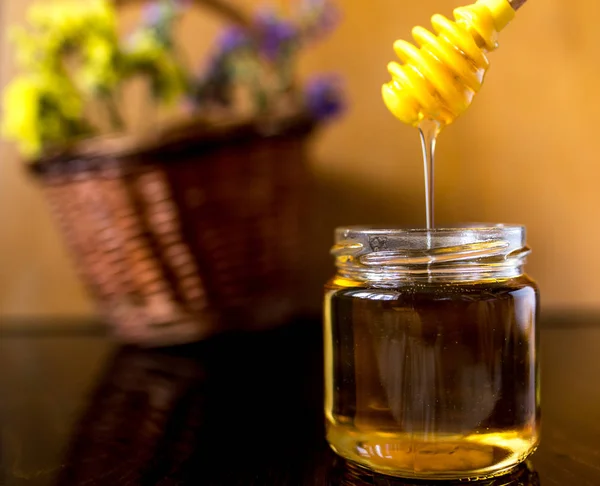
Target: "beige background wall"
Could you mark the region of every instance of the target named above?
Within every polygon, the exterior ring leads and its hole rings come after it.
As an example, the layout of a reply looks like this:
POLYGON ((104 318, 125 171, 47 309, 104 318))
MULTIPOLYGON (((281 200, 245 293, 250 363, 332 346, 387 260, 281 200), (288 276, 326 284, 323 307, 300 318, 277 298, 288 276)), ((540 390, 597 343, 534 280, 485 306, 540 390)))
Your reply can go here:
MULTIPOLYGON (((545 307, 600 308, 600 232, 597 220, 600 209, 600 158, 596 142, 597 113, 600 106, 600 59, 596 23, 600 10, 597 0, 532 0, 502 36, 500 50, 492 54, 492 68, 486 84, 470 111, 442 135, 439 145, 437 172, 437 218, 440 223, 467 221, 517 222, 528 225, 530 245, 535 249, 528 270, 541 284, 545 307)), ((456 0, 375 0, 342 2, 346 20, 333 37, 304 57, 302 71, 335 70, 344 74, 352 108, 344 119, 320 133, 315 141, 313 166, 317 179, 316 205, 320 208, 313 221, 313 292, 330 271, 327 252, 332 225, 350 222, 382 222, 421 225, 423 221, 423 185, 417 133, 399 124, 388 114, 379 99, 379 87, 386 79, 385 64, 393 58, 392 43, 396 37, 407 37, 412 26, 426 23, 433 12, 450 13, 456 0)), ((0 316, 42 314, 77 315, 93 311, 73 272, 34 181, 26 177, 12 147, 0 141, 0 316)), ((181 33, 191 52, 200 57, 219 24, 214 18, 187 18, 181 33)), ((1 33, 7 25, 19 21, 29 0, 1 0, 1 33)), ((4 85, 15 69, 5 40, 0 43, 0 87, 4 85)))

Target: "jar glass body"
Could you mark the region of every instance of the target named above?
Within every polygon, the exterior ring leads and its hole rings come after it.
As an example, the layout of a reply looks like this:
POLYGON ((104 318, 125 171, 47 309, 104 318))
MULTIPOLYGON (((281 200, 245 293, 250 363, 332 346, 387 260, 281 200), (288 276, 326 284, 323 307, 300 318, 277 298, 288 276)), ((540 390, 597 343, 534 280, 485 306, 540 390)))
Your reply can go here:
POLYGON ((539 438, 539 404, 536 324, 539 296, 536 284, 521 271, 527 252, 523 227, 492 227, 425 231, 385 230, 353 228, 338 230, 335 250, 339 273, 326 285, 325 310, 325 364, 327 439, 336 452, 347 459, 381 473, 404 477, 431 479, 460 479, 491 476, 508 472, 536 449, 539 438))

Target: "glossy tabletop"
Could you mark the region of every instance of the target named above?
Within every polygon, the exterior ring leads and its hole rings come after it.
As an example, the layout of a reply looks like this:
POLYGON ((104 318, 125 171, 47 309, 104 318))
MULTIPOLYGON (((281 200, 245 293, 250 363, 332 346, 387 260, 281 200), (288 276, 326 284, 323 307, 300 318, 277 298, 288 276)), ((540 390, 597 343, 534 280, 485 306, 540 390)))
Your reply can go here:
MULTIPOLYGON (((343 462, 332 453, 325 442, 322 409, 322 346, 320 322, 307 318, 276 330, 250 334, 228 334, 194 345, 168 349, 146 350, 114 345, 99 326, 84 322, 7 322, 0 327, 0 485, 70 485, 319 486, 394 486, 431 483, 408 482, 367 473, 343 462)), ((600 486, 600 316, 566 313, 543 318, 541 327, 543 443, 528 464, 509 476, 480 483, 487 486, 600 486)))

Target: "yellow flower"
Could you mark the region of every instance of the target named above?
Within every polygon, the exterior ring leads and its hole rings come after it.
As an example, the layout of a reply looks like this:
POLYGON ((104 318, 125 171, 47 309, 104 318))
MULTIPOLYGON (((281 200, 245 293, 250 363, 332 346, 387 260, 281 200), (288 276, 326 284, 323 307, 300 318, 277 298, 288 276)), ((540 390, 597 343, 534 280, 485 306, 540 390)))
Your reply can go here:
POLYGON ((15 80, 5 90, 3 104, 4 110, 3 125, 2 129, 3 135, 18 142, 20 150, 28 157, 35 156, 40 152, 42 145, 39 123, 40 91, 35 79, 31 77, 23 77, 15 80))
MULTIPOLYGON (((29 29, 15 28, 11 35, 16 46, 17 59, 26 74, 12 82, 4 92, 4 109, 2 130, 4 135, 15 140, 27 157, 34 157, 50 146, 68 142, 79 136, 90 134, 90 128, 84 118, 84 100, 95 98, 105 102, 114 96, 122 83, 133 76, 142 75, 149 77, 155 97, 164 102, 172 101, 185 91, 187 80, 183 67, 179 65, 168 41, 170 31, 165 26, 147 25, 137 30, 125 48, 119 44, 115 7, 112 0, 71 0, 67 3, 46 3, 32 7, 29 13, 29 29)), ((118 114, 106 106, 118 126, 118 114)))
POLYGON ((65 56, 71 55, 78 59, 80 67, 75 74, 83 89, 93 94, 110 90, 118 83, 118 48, 117 25, 114 9, 107 0, 91 0, 93 1, 38 5, 31 8, 29 15, 32 31, 17 30, 13 35, 18 48, 18 57, 24 67, 35 71, 43 70, 61 73, 65 56))
POLYGON ((162 43, 148 30, 140 30, 131 37, 129 45, 124 54, 124 61, 128 75, 141 74, 149 75, 154 94, 159 99, 166 102, 171 102, 184 92, 186 80, 184 72, 172 53, 168 51, 162 43))
POLYGON ((78 79, 83 90, 93 94, 111 91, 118 83, 120 79, 118 71, 118 53, 116 48, 116 44, 98 35, 91 34, 85 38, 80 47, 83 60, 81 68, 77 74, 78 79))
POLYGON ((75 89, 68 80, 47 74, 31 74, 17 78, 8 86, 4 94, 4 111, 2 131, 3 135, 16 141, 25 157, 37 157, 46 145, 63 143, 84 132, 82 101, 75 89))
POLYGON ((116 17, 114 9, 108 0, 88 0, 84 2, 76 1, 59 4, 42 4, 33 6, 29 12, 29 22, 35 29, 51 31, 58 37, 73 39, 90 29, 108 34, 116 31, 116 17))

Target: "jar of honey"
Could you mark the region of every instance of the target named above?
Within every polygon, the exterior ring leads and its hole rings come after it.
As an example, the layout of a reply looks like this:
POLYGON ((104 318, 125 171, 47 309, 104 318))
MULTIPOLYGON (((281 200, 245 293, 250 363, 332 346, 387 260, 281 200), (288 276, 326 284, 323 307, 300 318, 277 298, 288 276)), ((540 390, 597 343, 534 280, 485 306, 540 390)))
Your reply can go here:
POLYGON ((539 441, 538 343, 536 325, 540 298, 536 284, 523 271, 525 260, 530 251, 525 242, 524 227, 497 225, 428 230, 384 229, 354 227, 337 229, 334 253, 338 272, 325 288, 325 403, 327 438, 332 448, 345 459, 380 473, 416 479, 461 479, 490 477, 510 471, 534 451, 539 441))

